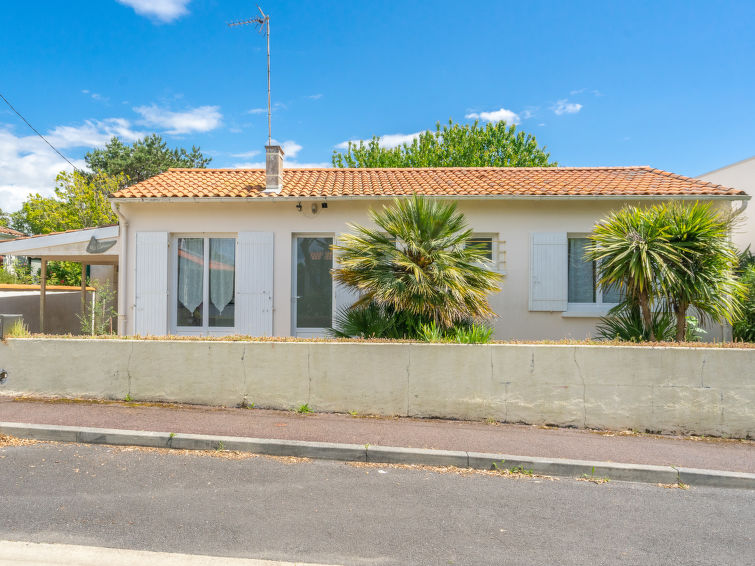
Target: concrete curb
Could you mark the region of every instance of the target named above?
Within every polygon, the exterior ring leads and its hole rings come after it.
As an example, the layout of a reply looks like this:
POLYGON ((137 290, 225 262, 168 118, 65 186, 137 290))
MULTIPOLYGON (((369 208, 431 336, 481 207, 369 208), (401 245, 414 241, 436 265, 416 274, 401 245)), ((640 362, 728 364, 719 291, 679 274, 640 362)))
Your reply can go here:
POLYGON ((21 438, 49 441, 198 450, 214 450, 223 449, 267 455, 302 457, 320 459, 382 463, 415 464, 431 466, 449 466, 478 469, 492 469, 494 463, 500 468, 523 468, 537 474, 567 477, 587 476, 633 482, 674 484, 678 482, 690 485, 748 489, 755 489, 755 474, 736 472, 608 462, 520 456, 499 454, 331 443, 162 432, 154 432, 51 425, 0 422, 0 433, 21 438))

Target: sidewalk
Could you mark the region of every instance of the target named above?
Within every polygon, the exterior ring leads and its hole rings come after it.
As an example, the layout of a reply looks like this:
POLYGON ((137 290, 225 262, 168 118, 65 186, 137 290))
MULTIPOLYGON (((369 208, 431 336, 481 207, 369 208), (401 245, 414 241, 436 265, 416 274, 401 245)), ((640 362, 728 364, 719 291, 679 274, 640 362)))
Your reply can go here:
POLYGON ((105 403, 34 399, 16 400, 12 397, 0 396, 0 422, 6 422, 213 435, 381 446, 509 454, 521 456, 625 463, 755 473, 755 441, 730 441, 719 439, 693 439, 681 437, 630 434, 549 428, 526 425, 407 418, 367 417, 323 413, 302 415, 284 411, 177 405, 148 406, 135 403, 105 403))

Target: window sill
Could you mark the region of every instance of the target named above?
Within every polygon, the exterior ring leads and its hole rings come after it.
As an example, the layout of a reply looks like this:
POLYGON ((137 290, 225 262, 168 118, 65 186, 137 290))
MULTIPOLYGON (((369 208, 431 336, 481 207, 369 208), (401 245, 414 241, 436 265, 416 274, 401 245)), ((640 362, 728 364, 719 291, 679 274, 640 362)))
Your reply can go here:
POLYGON ((609 310, 608 308, 604 309, 582 310, 568 310, 561 313, 561 316, 565 318, 599 318, 607 315, 609 310))

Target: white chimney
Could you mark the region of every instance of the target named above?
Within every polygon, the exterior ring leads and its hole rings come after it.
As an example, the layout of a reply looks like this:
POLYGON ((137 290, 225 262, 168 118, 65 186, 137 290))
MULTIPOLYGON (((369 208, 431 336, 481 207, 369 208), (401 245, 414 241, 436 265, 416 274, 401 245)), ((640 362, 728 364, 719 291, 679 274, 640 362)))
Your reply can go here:
POLYGON ((278 193, 282 190, 283 176, 283 157, 284 153, 281 147, 276 145, 265 146, 266 152, 266 185, 265 192, 278 193))

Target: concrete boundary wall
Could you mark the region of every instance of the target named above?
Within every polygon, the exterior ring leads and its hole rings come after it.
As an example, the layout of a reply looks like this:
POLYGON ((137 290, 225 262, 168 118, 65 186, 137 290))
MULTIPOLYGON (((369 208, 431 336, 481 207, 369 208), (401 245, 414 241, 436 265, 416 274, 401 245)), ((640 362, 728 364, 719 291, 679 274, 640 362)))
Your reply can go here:
POLYGON ((755 436, 755 349, 638 347, 504 344, 478 345, 293 342, 231 342, 52 339, 12 339, 0 345, 0 366, 8 371, 8 381, 0 387, 0 393, 124 399, 236 406, 246 400, 258 407, 289 409, 308 403, 312 410, 369 414, 478 419, 568 426, 684 433, 740 437, 755 436))

